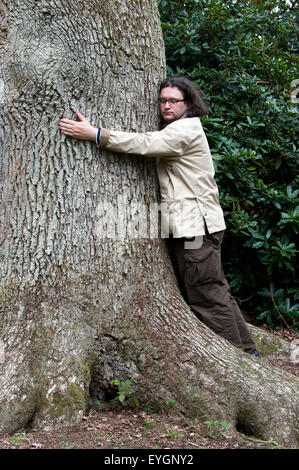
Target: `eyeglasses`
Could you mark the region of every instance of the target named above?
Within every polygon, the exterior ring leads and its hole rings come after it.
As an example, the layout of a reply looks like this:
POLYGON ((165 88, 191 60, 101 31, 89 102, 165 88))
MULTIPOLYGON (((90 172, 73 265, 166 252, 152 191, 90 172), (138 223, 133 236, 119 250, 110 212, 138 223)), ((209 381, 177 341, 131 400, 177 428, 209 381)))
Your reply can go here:
POLYGON ((170 98, 169 99, 165 98, 159 98, 158 102, 161 104, 166 104, 168 102, 171 104, 175 104, 179 102, 185 101, 184 99, 180 99, 170 98))

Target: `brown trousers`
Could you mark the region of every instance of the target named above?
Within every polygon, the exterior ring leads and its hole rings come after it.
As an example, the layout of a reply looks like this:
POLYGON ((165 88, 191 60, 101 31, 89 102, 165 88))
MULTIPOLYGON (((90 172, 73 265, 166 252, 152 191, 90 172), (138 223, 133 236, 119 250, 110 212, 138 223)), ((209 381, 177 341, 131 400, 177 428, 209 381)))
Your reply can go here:
POLYGON ((179 281, 191 308, 199 319, 216 333, 225 338, 233 344, 246 352, 250 353, 256 349, 255 345, 237 303, 231 294, 229 285, 226 279, 222 268, 221 257, 221 245, 224 234, 224 230, 216 233, 203 235, 202 244, 200 248, 189 249, 192 245, 187 239, 181 238, 170 238, 169 243, 170 251, 179 275, 179 281))

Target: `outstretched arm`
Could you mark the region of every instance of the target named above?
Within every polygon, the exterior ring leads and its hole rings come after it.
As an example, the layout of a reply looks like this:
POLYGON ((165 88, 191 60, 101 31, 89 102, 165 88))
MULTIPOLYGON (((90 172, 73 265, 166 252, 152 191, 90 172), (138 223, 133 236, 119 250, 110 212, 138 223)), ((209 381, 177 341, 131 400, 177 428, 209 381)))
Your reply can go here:
POLYGON ((68 120, 63 118, 59 124, 60 129, 65 135, 82 140, 90 140, 97 143, 100 148, 106 148, 111 151, 129 154, 140 155, 155 158, 161 157, 168 158, 179 157, 183 156, 186 148, 190 143, 193 140, 203 133, 200 122, 196 119, 190 127, 190 120, 186 119, 178 120, 170 124, 164 129, 160 131, 141 133, 114 131, 104 128, 97 128, 92 126, 82 115, 78 110, 76 113, 79 121, 68 120))
POLYGON ((69 120, 64 118, 59 122, 59 127, 62 133, 68 136, 79 139, 83 140, 87 140, 96 141, 97 133, 98 129, 94 127, 85 119, 81 113, 77 109, 76 113, 79 121, 69 120))

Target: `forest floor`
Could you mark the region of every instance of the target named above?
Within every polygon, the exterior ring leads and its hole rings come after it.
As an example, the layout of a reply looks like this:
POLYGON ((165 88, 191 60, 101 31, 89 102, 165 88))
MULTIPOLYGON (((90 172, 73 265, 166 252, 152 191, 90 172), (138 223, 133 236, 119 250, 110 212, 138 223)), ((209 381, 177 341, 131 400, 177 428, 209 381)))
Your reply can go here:
MULTIPOLYGON (((107 406, 103 407, 94 405, 88 410, 80 424, 62 428, 54 431, 43 431, 36 429, 30 429, 10 435, 0 436, 0 449, 122 449, 237 449, 281 449, 279 443, 260 440, 229 428, 226 422, 206 421, 201 418, 192 420, 185 417, 169 414, 156 414, 149 411, 131 409, 124 406, 107 406)), ((283 368, 290 373, 298 376, 298 365, 290 360, 286 359, 279 361, 271 361, 275 366, 283 368)), ((299 338, 298 334, 283 330, 270 331, 288 341, 299 338)))

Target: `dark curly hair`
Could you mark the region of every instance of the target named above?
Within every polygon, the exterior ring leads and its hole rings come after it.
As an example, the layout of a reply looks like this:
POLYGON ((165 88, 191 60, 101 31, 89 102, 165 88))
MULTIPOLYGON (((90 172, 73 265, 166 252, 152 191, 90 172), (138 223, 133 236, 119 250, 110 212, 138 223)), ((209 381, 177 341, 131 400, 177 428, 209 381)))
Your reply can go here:
MULTIPOLYGON (((189 117, 200 117, 209 114, 209 109, 203 99, 200 89, 193 82, 188 79, 184 77, 171 77, 164 79, 160 85, 160 93, 163 88, 170 87, 177 87, 182 93, 185 101, 188 107, 186 115, 189 117)), ((165 124, 161 117, 160 127, 163 127, 165 124)))

